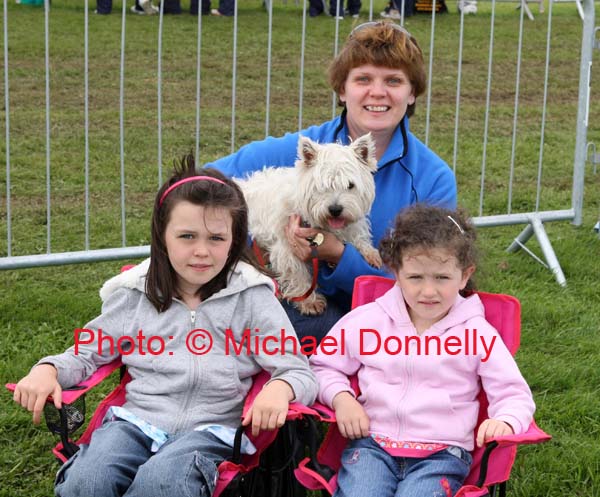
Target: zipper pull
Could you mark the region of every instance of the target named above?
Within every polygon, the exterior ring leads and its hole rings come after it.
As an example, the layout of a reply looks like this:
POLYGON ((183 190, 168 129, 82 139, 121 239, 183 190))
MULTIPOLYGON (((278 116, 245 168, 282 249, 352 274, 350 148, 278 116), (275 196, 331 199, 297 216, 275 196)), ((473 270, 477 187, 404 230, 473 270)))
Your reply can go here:
POLYGON ((195 324, 196 311, 190 311, 191 315, 191 323, 193 327, 195 324))

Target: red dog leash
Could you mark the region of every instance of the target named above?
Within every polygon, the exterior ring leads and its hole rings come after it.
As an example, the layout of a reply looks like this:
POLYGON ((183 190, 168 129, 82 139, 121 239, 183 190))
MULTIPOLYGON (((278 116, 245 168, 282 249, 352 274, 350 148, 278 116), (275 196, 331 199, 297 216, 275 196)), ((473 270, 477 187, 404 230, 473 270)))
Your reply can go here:
MULTIPOLYGON (((317 286, 318 274, 318 268, 319 262, 317 252, 318 245, 313 239, 310 242, 311 250, 313 276, 310 288, 301 296, 289 298, 288 301, 297 302, 307 299, 313 292, 317 286)), ((265 260, 262 252, 255 240, 252 240, 252 247, 255 254, 260 265, 264 267, 266 266, 265 260)), ((276 282, 276 295, 279 295, 279 289, 276 282)))
POLYGON ((289 298, 290 301, 295 302, 301 301, 306 299, 312 294, 315 289, 317 285, 318 275, 318 268, 319 262, 317 254, 317 244, 313 241, 310 242, 311 250, 312 263, 313 275, 311 285, 309 289, 302 296, 289 298))

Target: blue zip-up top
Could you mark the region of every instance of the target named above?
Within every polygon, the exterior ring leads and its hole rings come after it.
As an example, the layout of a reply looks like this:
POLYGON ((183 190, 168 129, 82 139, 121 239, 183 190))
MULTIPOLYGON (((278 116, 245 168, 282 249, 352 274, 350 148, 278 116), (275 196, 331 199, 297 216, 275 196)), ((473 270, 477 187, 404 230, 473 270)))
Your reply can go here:
MULTIPOLYGON (((410 132, 408 118, 405 117, 398 126, 384 154, 378 162, 378 169, 375 174, 376 196, 369 217, 371 225, 374 246, 377 246, 399 211, 407 206, 418 202, 436 205, 452 209, 456 207, 456 184, 454 174, 448 165, 410 132)), ((297 157, 298 138, 300 134, 320 143, 338 142, 347 145, 350 140, 344 112, 331 121, 277 138, 271 137, 245 145, 237 152, 205 165, 217 169, 229 176, 242 178, 266 166, 292 167, 297 157)), ((319 269, 319 291, 349 307, 354 279, 361 274, 390 276, 383 270, 378 270, 370 266, 352 245, 347 244, 339 262, 334 269, 323 263, 319 269)))

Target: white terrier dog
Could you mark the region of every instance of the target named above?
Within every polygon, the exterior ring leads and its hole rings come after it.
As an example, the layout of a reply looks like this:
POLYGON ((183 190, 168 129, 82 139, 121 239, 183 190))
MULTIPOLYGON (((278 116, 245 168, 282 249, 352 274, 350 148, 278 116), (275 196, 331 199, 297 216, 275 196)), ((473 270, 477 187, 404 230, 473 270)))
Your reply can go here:
MULTIPOLYGON (((369 222, 366 218, 375 196, 375 187, 373 175, 377 168, 374 143, 369 133, 347 146, 336 144, 326 144, 320 145, 305 137, 300 137, 298 147, 298 159, 293 167, 267 167, 244 180, 236 180, 242 189, 249 208, 249 230, 259 246, 268 252, 272 268, 277 278, 283 298, 289 299, 303 295, 310 289, 312 280, 309 265, 295 257, 287 239, 285 231, 290 215, 298 214, 306 224, 321 231, 333 232, 340 240, 353 244, 370 265, 380 267, 382 262, 378 252, 372 245, 369 222)), ((149 263, 148 259, 136 267, 114 277, 106 282, 100 292, 103 301, 118 287, 134 287, 137 279, 145 277, 149 263)), ((305 299, 293 302, 303 314, 321 314, 326 306, 326 298, 314 291, 305 299)))
MULTIPOLYGON (((243 192, 249 208, 249 229, 257 244, 268 252, 272 268, 278 280, 282 297, 287 299, 304 295, 310 289, 312 278, 308 265, 294 256, 285 232, 290 214, 298 214, 306 224, 321 231, 333 232, 340 240, 353 244, 370 265, 380 267, 382 262, 378 252, 372 245, 370 227, 367 217, 375 196, 375 185, 373 175, 377 168, 374 143, 369 133, 347 146, 336 144, 318 144, 306 137, 299 137, 298 158, 294 167, 267 167, 243 180, 236 180, 243 192)), ((302 314, 321 314, 327 305, 325 297, 313 291, 306 299, 294 303, 302 314)))

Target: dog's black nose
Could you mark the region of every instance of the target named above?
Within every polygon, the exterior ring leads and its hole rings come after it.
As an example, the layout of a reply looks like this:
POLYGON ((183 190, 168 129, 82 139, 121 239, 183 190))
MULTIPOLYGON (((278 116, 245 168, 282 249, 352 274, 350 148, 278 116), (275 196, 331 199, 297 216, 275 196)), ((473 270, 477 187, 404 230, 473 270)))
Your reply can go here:
POLYGON ((343 207, 338 205, 331 205, 333 206, 329 206, 328 210, 330 214, 334 217, 339 217, 341 214, 343 210, 343 207))

